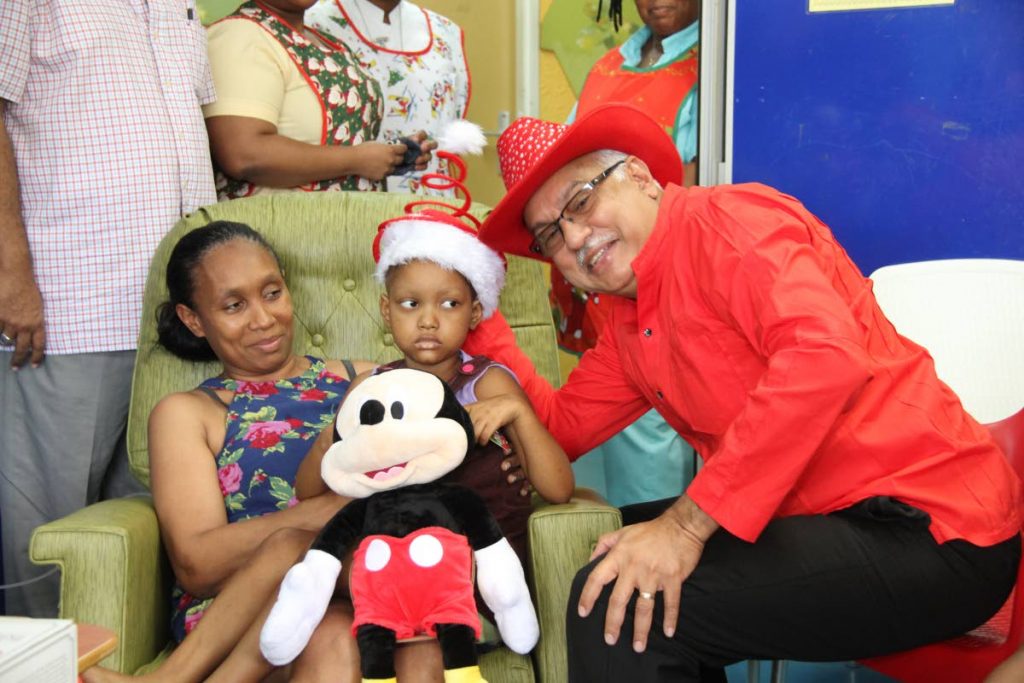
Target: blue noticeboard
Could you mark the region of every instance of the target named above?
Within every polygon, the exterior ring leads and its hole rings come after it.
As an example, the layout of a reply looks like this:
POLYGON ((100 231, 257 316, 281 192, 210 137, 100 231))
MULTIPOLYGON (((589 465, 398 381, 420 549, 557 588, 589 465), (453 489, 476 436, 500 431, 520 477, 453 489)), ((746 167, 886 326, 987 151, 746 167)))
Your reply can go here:
POLYGON ((736 0, 733 182, 760 181, 793 195, 828 224, 864 273, 890 263, 959 257, 995 257, 1024 259, 1024 0, 958 0, 951 6, 833 12, 809 14, 807 0, 736 0))

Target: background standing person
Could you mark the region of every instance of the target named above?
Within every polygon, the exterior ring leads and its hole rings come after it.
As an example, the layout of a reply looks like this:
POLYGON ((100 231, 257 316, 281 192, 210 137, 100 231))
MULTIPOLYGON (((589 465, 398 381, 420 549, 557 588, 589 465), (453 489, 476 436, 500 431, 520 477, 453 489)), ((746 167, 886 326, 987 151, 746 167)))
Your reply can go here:
MULTIPOLYGON (((144 280, 156 244, 183 214, 215 201, 208 142, 199 106, 215 99, 205 52, 205 36, 193 0, 5 0, 0 6, 0 198, 0 366, 0 502, 5 580, 19 583, 43 572, 28 561, 28 543, 32 529, 105 497, 142 489, 128 472, 123 442, 144 280)), ((8 614, 56 615, 58 576, 6 592, 8 614)))
MULTIPOLYGON (((210 61, 218 95, 217 102, 203 107, 217 170, 217 191, 222 200, 275 191, 381 190, 383 179, 402 163, 407 149, 405 145, 376 142, 381 130, 383 103, 380 85, 362 69, 354 55, 341 43, 332 40, 306 25, 304 13, 316 0, 250 0, 208 29, 210 61)), ((425 169, 433 145, 422 131, 408 130, 421 144, 421 156, 415 161, 417 169, 425 169)))
MULTIPOLYGON (((627 103, 642 109, 670 134, 684 163, 684 184, 688 186, 696 183, 699 55, 699 4, 697 0, 635 0, 636 8, 644 26, 628 37, 622 45, 611 50, 596 62, 589 72, 576 106, 570 115, 569 122, 603 104, 614 103, 627 103)), ((622 20, 622 0, 609 0, 608 18, 618 27, 622 20)))
MULTIPOLYGON (((394 139, 421 130, 436 139, 451 121, 465 118, 470 98, 470 75, 464 51, 464 36, 460 27, 447 18, 405 0, 320 0, 308 13, 309 24, 348 46, 368 72, 380 83, 384 98, 382 133, 385 139, 394 139)), ((387 181, 388 191, 451 195, 452 191, 421 187, 418 175, 390 176, 387 181)), ((428 164, 427 171, 450 175, 451 171, 444 160, 438 159, 428 164)))
MULTIPOLYGON (((621 45, 609 51, 591 68, 569 122, 603 104, 619 102, 638 106, 655 119, 672 137, 685 168, 685 185, 694 185, 696 174, 698 108, 697 91, 698 77, 699 3, 695 0, 636 0, 636 8, 644 25, 621 45)), ((612 504, 619 506, 678 495, 695 475, 693 448, 676 433, 654 409, 650 411, 573 464, 580 484, 601 490, 612 504), (637 467, 637 454, 656 454, 641 467, 637 467)), ((609 296, 576 287, 554 268, 551 273, 552 299, 560 348, 577 356, 594 347, 613 305, 609 296)), ((609 0, 608 16, 618 30, 622 15, 622 0, 609 0)))

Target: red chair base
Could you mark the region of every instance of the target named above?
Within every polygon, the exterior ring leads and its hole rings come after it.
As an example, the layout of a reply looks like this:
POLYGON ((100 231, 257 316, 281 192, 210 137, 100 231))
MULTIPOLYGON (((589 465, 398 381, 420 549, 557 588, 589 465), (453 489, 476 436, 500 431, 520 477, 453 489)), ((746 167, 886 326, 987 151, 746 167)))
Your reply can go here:
MULTIPOLYGON (((883 657, 864 660, 860 663, 904 683, 981 683, 992 670, 1018 649, 1024 632, 1024 562, 1022 562, 1014 590, 1002 609, 988 622, 966 636, 883 657)), ((1010 417, 986 426, 1018 474, 1024 478, 1024 408, 1010 417)))
POLYGON ((999 646, 984 645, 972 647, 958 644, 963 638, 922 647, 908 652, 860 661, 862 665, 882 673, 904 683, 981 683, 992 670, 1017 649, 1017 644, 1008 642, 999 646))
POLYGON ((862 665, 880 672, 903 683, 981 683, 992 670, 1018 649, 1022 637, 1021 622, 1024 616, 1024 562, 1021 563, 1016 585, 1003 607, 986 623, 964 636, 907 651, 860 661, 862 665))

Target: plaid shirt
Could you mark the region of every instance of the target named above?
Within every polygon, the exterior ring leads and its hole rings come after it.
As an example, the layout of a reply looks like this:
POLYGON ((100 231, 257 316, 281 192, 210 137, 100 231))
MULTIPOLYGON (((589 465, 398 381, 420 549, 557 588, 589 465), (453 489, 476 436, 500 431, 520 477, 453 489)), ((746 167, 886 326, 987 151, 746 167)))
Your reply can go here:
POLYGON ((63 354, 135 349, 145 275, 158 242, 183 214, 216 200, 206 133, 199 105, 215 100, 205 49, 205 35, 193 0, 1 0, 0 13, 0 97, 7 101, 4 121, 12 141, 17 166, 23 219, 44 304, 48 353, 63 354))

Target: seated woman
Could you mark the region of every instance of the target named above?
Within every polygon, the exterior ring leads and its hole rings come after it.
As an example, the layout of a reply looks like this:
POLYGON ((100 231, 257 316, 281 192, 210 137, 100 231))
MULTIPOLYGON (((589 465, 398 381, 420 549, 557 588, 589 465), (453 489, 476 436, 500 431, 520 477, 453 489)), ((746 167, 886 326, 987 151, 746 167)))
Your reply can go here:
MULTIPOLYGON (((380 85, 364 71, 347 47, 326 37, 304 24, 304 13, 316 0, 250 0, 208 29, 208 52, 218 100, 204 109, 216 174, 218 197, 223 200, 279 189, 322 190, 380 190, 382 181, 403 163, 407 145, 376 142, 381 128, 384 103, 380 85)), ((421 131, 413 136, 420 145, 420 155, 415 162, 415 170, 425 170, 434 143, 421 131)))
MULTIPOLYGON (((367 362, 327 361, 293 354, 293 306, 278 259, 262 236, 244 224, 218 221, 185 235, 173 250, 166 270, 170 300, 159 309, 159 343, 186 360, 221 362, 222 372, 193 390, 168 395, 153 409, 149 424, 149 446, 153 497, 165 546, 177 580, 173 598, 172 632, 181 644, 149 679, 174 681, 258 681, 273 669, 258 653, 258 628, 285 572, 299 558, 324 523, 347 501, 330 492, 298 502, 292 493, 299 464, 322 433, 330 441, 329 426, 352 377, 375 366, 367 362)), ((292 681, 359 680, 358 655, 350 633, 351 607, 335 606, 289 674, 292 681)), ((422 680, 416 672, 438 668, 416 657, 435 657, 435 653, 407 645, 397 659, 408 680, 422 680)), ((94 666, 83 675, 87 682, 120 680, 123 676, 94 666)))

